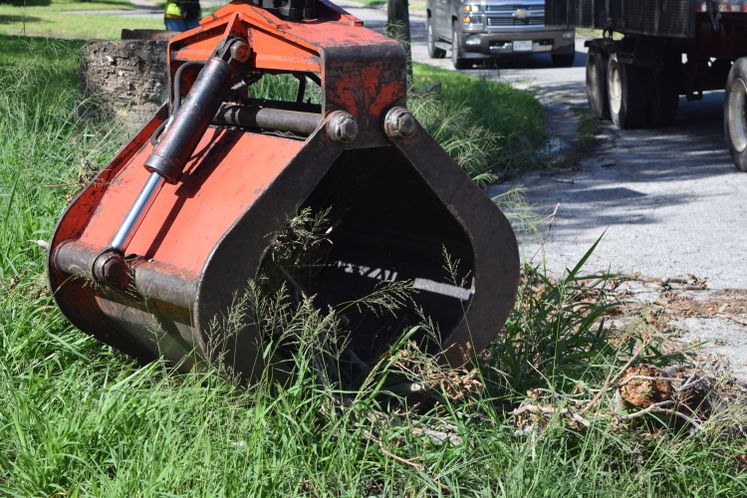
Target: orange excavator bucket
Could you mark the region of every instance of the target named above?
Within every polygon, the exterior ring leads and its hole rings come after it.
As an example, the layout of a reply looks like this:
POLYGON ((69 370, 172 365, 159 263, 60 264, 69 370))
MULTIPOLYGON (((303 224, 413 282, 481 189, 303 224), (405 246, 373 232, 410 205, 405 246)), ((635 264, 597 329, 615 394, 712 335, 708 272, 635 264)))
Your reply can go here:
MULTIPOLYGON (((319 306, 334 306, 367 296, 383 281, 410 281, 416 290, 411 307, 395 315, 345 311, 350 346, 364 362, 372 362, 423 312, 438 326, 440 347, 452 364, 461 364, 496 336, 513 305, 518 283, 518 251, 513 231, 502 213, 422 128, 406 107, 406 58, 401 44, 363 27, 362 22, 323 0, 265 0, 271 6, 235 1, 203 20, 200 27, 171 38, 168 50, 171 95, 168 102, 76 198, 61 217, 50 244, 49 278, 54 297, 65 316, 78 328, 146 362, 162 355, 185 370, 209 356, 210 326, 227 313, 236 297, 258 273, 276 237, 301 208, 326 213, 331 227, 325 238, 330 248, 322 265, 301 285, 319 306), (288 102, 251 99, 247 89, 263 75, 289 74, 299 79, 299 97, 288 102), (306 81, 317 83, 321 93, 319 105, 305 102, 306 81), (459 262, 459 275, 451 275, 444 265, 444 252, 459 262)), ((225 362, 247 382, 264 366, 259 358, 263 340, 250 324, 228 343, 225 362)))

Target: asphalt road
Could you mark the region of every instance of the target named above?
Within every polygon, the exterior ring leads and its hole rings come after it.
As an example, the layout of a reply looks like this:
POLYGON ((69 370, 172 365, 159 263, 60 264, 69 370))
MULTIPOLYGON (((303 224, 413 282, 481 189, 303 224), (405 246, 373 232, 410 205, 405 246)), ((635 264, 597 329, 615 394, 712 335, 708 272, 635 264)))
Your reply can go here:
MULTIPOLYGON (((747 288, 747 233, 743 219, 747 209, 747 174, 738 173, 732 165, 724 143, 721 127, 723 92, 712 92, 699 102, 680 101, 680 113, 672 126, 650 130, 619 130, 604 125, 596 149, 571 170, 532 173, 494 187, 490 192, 497 193, 518 185, 526 187, 529 201, 541 217, 558 209, 548 238, 544 239, 544 256, 549 269, 557 273, 574 264, 603 233, 603 239, 589 263, 589 270, 612 270, 654 277, 695 276, 707 279, 710 288, 747 288)), ((548 55, 519 58, 465 72, 507 82, 537 93, 544 102, 558 104, 585 103, 584 84, 585 55, 582 40, 578 40, 574 68, 554 68, 548 55)), ((424 18, 414 13, 412 20, 413 59, 451 69, 450 59, 434 60, 428 58, 425 45, 424 18)), ((361 18, 373 29, 383 29, 385 12, 343 3, 343 7, 361 18)), ((522 239, 525 255, 530 256, 536 252, 538 241, 531 235, 522 239)))
POLYGON ((747 210, 747 174, 736 172, 725 146, 721 127, 722 119, 723 92, 713 92, 700 102, 682 102, 679 116, 672 126, 654 130, 620 130, 605 126, 597 150, 572 172, 526 175, 517 180, 528 189, 528 199, 540 213, 550 212, 559 204, 557 215, 544 251, 548 266, 558 271, 578 260, 600 235, 605 234, 591 262, 591 268, 637 273, 650 277, 668 277, 692 274, 707 279, 710 289, 747 288, 747 266, 745 262, 747 243, 744 217, 747 210))
MULTIPOLYGON (((735 171, 725 145, 722 130, 723 92, 711 92, 700 103, 680 99, 679 115, 672 126, 647 130, 619 130, 604 124, 593 151, 572 168, 531 173, 489 189, 494 195, 520 185, 526 189, 528 201, 540 218, 555 212, 555 216, 541 227, 539 234, 519 234, 522 256, 544 264, 550 272, 559 275, 576 263, 598 238, 602 240, 585 267, 587 271, 610 271, 640 276, 640 282, 655 282, 662 279, 694 276, 706 283, 706 291, 687 291, 693 299, 715 303, 719 312, 672 319, 672 335, 689 342, 709 341, 705 351, 726 362, 738 378, 747 383, 747 263, 747 234, 745 218, 747 211, 747 174, 735 171)), ((568 113, 567 104, 584 104, 584 45, 579 39, 574 68, 554 68, 548 55, 505 61, 496 66, 471 69, 468 73, 507 82, 535 93, 551 112, 549 135, 573 133, 576 121, 568 113)), ((450 59, 431 61, 426 53, 424 19, 417 11, 411 16, 413 60, 451 69, 450 59)), ((350 3, 346 8, 373 29, 383 29, 385 18, 383 10, 361 9, 350 3)), ((651 301, 661 298, 660 289, 649 283, 640 296, 651 301)))

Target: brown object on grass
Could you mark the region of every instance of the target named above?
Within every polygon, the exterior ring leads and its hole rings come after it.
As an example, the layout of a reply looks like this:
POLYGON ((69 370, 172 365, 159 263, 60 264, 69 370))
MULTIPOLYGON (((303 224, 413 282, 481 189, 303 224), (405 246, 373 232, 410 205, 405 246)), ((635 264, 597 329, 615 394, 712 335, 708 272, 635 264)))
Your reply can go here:
POLYGON ((668 377, 662 369, 652 365, 641 364, 632 366, 625 371, 621 378, 619 392, 623 400, 629 405, 640 408, 645 408, 653 404, 671 399, 671 385, 668 377))

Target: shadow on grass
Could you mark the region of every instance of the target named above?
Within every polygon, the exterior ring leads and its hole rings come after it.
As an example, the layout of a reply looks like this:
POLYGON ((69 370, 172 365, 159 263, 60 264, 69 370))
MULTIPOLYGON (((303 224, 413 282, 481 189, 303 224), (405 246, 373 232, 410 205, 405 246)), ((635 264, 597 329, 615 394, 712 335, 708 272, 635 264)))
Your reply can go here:
POLYGON ((47 6, 51 4, 51 0, 0 0, 0 5, 9 5, 17 7, 47 6))
MULTIPOLYGON (((55 2, 55 10, 60 11, 59 7, 72 4, 76 4, 80 5, 80 10, 86 10, 86 4, 109 5, 116 7, 123 7, 130 8, 132 4, 127 0, 65 0, 55 2)), ((52 5, 52 0, 0 0, 0 5, 9 5, 15 7, 43 7, 52 5)), ((163 8, 160 4, 156 6, 143 6, 137 8, 152 9, 159 10, 163 8)))
POLYGON ((41 18, 32 16, 14 15, 0 15, 0 24, 28 23, 37 23, 43 21, 41 18))

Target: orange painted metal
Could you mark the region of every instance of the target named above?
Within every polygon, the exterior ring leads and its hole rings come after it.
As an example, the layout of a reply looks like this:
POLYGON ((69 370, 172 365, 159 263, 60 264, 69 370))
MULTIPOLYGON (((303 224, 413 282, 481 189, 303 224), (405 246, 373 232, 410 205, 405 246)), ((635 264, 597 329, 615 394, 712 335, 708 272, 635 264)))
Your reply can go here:
POLYGON ((400 58, 403 52, 400 43, 363 27, 363 22, 330 3, 320 2, 319 18, 297 22, 290 22, 279 18, 264 9, 240 2, 232 2, 203 20, 199 28, 176 36, 169 41, 170 73, 173 77, 179 65, 187 61, 206 61, 220 42, 231 35, 249 40, 252 48, 251 67, 258 70, 293 72, 309 72, 318 74, 323 82, 325 110, 344 109, 357 118, 372 122, 382 118, 382 113, 395 102, 405 98, 406 90, 403 74, 391 74, 390 61, 381 58, 382 50, 400 58))
MULTIPOLYGON (((179 185, 165 185, 130 244, 127 252, 158 261, 166 261, 175 266, 196 274, 202 269, 208 256, 220 238, 277 177, 303 146, 303 142, 269 135, 253 134, 213 128, 206 134, 197 150, 203 149, 198 158, 191 161, 179 185)), ((124 218, 133 201, 133 195, 145 182, 149 173, 141 166, 153 148, 147 142, 130 160, 131 167, 126 167, 109 183, 107 195, 98 205, 79 241, 95 246, 106 247, 117 228, 117 221, 124 218)))

